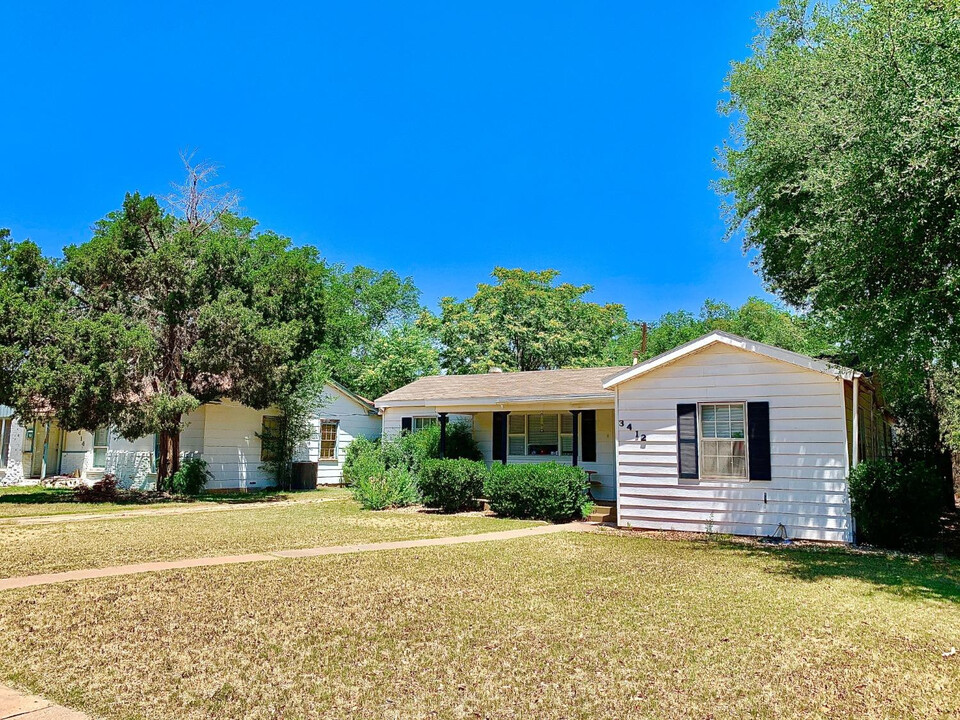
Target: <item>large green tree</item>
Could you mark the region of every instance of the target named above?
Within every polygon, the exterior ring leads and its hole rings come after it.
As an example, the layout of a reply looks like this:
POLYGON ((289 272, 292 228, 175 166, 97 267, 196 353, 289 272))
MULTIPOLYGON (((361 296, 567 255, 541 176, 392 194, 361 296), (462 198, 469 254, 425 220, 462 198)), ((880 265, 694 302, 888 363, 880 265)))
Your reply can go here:
POLYGON ((365 396, 374 398, 411 381, 420 375, 436 371, 436 352, 432 338, 425 334, 418 321, 423 311, 419 301, 419 292, 411 278, 403 278, 393 271, 379 272, 360 266, 348 270, 340 266, 333 266, 329 277, 325 316, 326 332, 321 350, 334 378, 351 389, 365 396))
MULTIPOLYGON (((63 260, 48 266, 41 300, 50 314, 32 333, 21 333, 20 363, 9 395, 22 418, 53 415, 65 429, 89 429, 108 424, 127 439, 156 433, 160 440, 158 486, 179 466, 179 436, 188 413, 203 403, 226 398, 254 407, 266 407, 295 392, 309 373, 324 372, 314 353, 324 343, 325 307, 330 271, 320 260, 315 249, 293 247, 288 238, 257 230, 255 221, 237 216, 218 203, 209 203, 200 183, 188 184, 181 213, 166 212, 155 198, 129 194, 120 209, 96 224, 91 241, 65 248, 63 260)), ((32 298, 25 295, 20 305, 25 309, 32 298)))
POLYGON ((718 186, 728 197, 729 233, 743 232, 745 249, 752 252, 769 287, 794 306, 809 308, 826 319, 870 367, 901 373, 929 373, 933 364, 952 365, 960 359, 960 120, 960 5, 954 0, 898 0, 819 2, 788 0, 762 20, 751 58, 734 64, 727 83, 730 98, 724 109, 734 118, 733 132, 719 159, 725 176, 718 186))
POLYGON ((444 368, 451 373, 481 373, 494 366, 511 371, 541 370, 602 363, 604 350, 612 338, 628 327, 623 305, 590 303, 582 298, 593 289, 589 286, 555 282, 560 273, 556 270, 530 271, 497 267, 493 272, 495 284, 479 284, 474 295, 463 300, 447 297, 442 299, 438 330, 442 348, 441 361, 444 368))
POLYGON ((426 315, 414 322, 393 326, 378 334, 368 346, 362 367, 353 385, 368 398, 375 399, 422 376, 440 373, 439 352, 433 332, 433 322, 431 316, 426 315))

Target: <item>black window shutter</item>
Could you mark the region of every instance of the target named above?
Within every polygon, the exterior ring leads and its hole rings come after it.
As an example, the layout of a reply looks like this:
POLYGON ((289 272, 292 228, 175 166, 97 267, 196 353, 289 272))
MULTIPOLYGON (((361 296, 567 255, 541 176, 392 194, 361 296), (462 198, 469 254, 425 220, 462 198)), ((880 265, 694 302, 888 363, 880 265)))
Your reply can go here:
POLYGON ((767 481, 771 480, 771 446, 770 439, 769 402, 748 402, 747 407, 748 437, 749 471, 750 479, 767 481))
POLYGON ((412 432, 412 417, 401 417, 401 431, 409 433, 412 432))
POLYGON ((698 470, 697 406, 695 403, 677 405, 678 468, 680 478, 695 479, 699 477, 698 470))
POLYGON ((580 416, 581 454, 580 461, 585 462, 597 462, 596 414, 596 410, 583 410, 580 416))
POLYGON ((492 457, 493 461, 498 461, 506 463, 507 453, 507 422, 508 412, 493 412, 493 418, 492 457))

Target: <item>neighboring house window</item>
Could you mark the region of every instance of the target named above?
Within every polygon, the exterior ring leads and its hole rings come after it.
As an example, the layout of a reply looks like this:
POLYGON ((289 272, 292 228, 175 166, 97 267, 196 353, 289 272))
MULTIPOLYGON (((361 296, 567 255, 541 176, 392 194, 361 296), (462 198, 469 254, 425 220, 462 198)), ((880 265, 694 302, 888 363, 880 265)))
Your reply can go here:
POLYGON ((740 403, 700 404, 700 437, 701 477, 747 479, 746 459, 747 455, 745 428, 745 403, 740 403))
POLYGON ((276 461, 278 457, 274 447, 280 436, 282 418, 279 416, 263 416, 262 421, 261 436, 261 447, 260 460, 263 462, 271 462, 276 461))
POLYGON ((106 467, 106 462, 107 452, 109 448, 109 433, 107 427, 102 427, 95 430, 93 437, 93 468, 102 469, 106 467))
POLYGON ((12 417, 0 418, 0 468, 7 468, 9 457, 9 448, 13 419, 12 417))
POLYGON ((437 425, 439 421, 437 417, 433 416, 428 417, 413 417, 413 430, 417 431, 437 425))
POLYGON ((560 413, 510 414, 508 420, 508 454, 512 456, 571 456, 573 447, 573 417, 570 412, 560 413))
POLYGON ((337 460, 337 447, 338 421, 334 420, 332 421, 324 421, 321 423, 320 436, 320 449, 319 460, 337 460))

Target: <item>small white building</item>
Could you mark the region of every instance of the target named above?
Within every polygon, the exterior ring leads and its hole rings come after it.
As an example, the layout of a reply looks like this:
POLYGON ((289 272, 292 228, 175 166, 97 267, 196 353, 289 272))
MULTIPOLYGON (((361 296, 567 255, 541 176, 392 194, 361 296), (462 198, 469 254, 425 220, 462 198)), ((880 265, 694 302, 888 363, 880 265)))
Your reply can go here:
MULTIPOLYGON (((155 435, 128 441, 103 428, 95 432, 61 430, 55 422, 37 422, 23 428, 14 418, 10 409, 0 406, 0 485, 34 484, 52 476, 73 476, 77 482, 92 483, 109 473, 115 475, 123 487, 147 490, 155 486, 158 449, 155 435)), ((208 490, 254 490, 274 484, 270 473, 263 468, 264 458, 260 437, 280 415, 276 409, 258 410, 230 401, 222 401, 201 406, 187 418, 187 425, 181 435, 181 453, 183 457, 202 457, 214 478, 207 483, 208 490)), ((342 482, 342 468, 347 448, 355 437, 378 438, 381 431, 380 418, 372 403, 332 381, 326 385, 321 409, 311 421, 313 432, 296 460, 317 463, 318 484, 336 484, 342 482)))
POLYGON ((615 394, 617 425, 618 525, 629 527, 767 536, 781 528, 791 538, 851 542, 855 537, 847 481, 851 467, 861 459, 886 456, 892 443, 891 418, 883 411, 877 388, 860 372, 718 331, 610 376, 603 386, 615 394))
POLYGON ((784 532, 788 537, 849 542, 855 537, 847 483, 850 468, 860 460, 888 454, 891 444, 891 419, 883 410, 876 386, 860 372, 721 332, 713 332, 664 354, 633 366, 421 378, 378 399, 385 436, 460 417, 469 419, 486 463, 531 463, 552 461, 582 466, 591 476, 591 493, 596 500, 616 503, 616 523, 622 527, 709 532, 762 536, 784 532))

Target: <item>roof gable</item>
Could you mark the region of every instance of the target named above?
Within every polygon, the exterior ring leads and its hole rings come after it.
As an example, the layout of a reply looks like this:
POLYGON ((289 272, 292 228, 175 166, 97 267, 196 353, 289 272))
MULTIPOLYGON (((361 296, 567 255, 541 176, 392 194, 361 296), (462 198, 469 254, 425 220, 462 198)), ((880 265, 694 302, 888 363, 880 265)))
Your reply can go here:
POLYGON ((343 397, 347 398, 363 408, 366 411, 371 414, 378 414, 378 411, 372 402, 348 389, 334 380, 330 379, 324 384, 334 390, 343 397))
POLYGON ((816 372, 845 379, 851 379, 862 374, 851 369, 820 360, 804 355, 721 331, 714 331, 617 373, 611 375, 604 380, 603 387, 608 389, 639 376, 650 372, 716 344, 721 343, 745 351, 750 352, 816 372))

